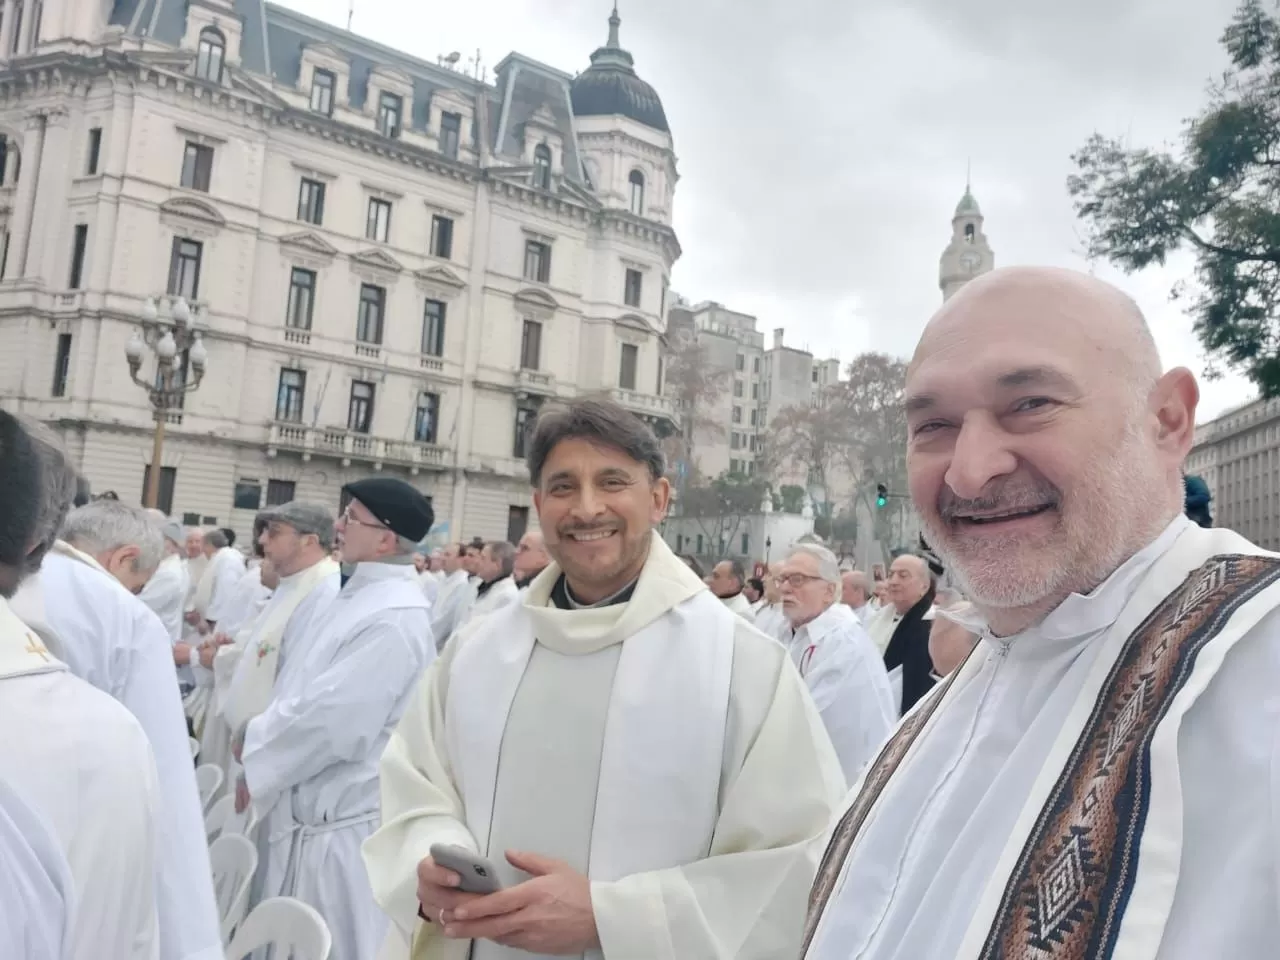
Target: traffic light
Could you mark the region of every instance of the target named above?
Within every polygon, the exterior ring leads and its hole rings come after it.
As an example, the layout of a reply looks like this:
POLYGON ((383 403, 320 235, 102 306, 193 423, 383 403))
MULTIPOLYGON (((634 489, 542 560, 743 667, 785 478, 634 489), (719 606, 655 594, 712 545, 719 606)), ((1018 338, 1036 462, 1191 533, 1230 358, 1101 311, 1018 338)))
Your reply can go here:
POLYGON ((877 484, 877 493, 876 504, 877 508, 884 508, 888 502, 888 487, 884 484, 877 484))

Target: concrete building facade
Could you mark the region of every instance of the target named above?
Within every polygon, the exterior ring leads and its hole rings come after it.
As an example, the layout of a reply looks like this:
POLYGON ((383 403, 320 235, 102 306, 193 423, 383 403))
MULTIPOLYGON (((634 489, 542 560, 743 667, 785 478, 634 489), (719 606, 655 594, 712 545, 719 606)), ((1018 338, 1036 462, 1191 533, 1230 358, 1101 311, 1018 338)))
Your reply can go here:
POLYGON ((1216 526, 1232 529, 1265 549, 1280 550, 1280 399, 1259 399, 1232 410, 1211 421, 1197 426, 1195 444, 1186 461, 1185 473, 1202 476, 1212 495, 1211 512, 1216 526))
POLYGON ((493 83, 413 57, 260 0, 46 0, 19 26, 10 0, 0 33, 0 242, 0 405, 47 421, 61 434, 93 488, 139 500, 151 458, 152 416, 145 391, 131 381, 123 352, 150 298, 190 301, 208 353, 208 376, 168 415, 159 505, 177 518, 247 529, 257 508, 296 497, 339 505, 341 485, 372 473, 404 477, 432 497, 443 537, 508 538, 535 522, 523 458, 526 430, 543 402, 588 393, 607 393, 663 430, 673 429, 673 404, 659 391, 661 337, 670 269, 681 252, 670 222, 677 177, 672 137, 657 93, 638 77, 612 17, 607 40, 577 77, 513 53, 497 66, 493 83))

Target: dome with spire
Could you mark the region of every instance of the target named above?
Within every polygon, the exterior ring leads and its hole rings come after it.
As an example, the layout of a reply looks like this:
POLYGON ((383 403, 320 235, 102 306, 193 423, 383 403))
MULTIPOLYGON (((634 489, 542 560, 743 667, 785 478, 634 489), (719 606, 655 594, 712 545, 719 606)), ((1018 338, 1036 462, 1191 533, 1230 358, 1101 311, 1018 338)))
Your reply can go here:
POLYGON ((966 190, 957 207, 955 213, 955 218, 966 217, 981 217, 982 215, 979 205, 972 193, 969 185, 966 185, 966 190))
POLYGON ((635 73, 633 56, 620 46, 619 35, 620 21, 616 4, 610 17, 608 42, 591 55, 591 66, 574 80, 571 87, 571 101, 575 116, 598 116, 621 115, 663 132, 669 132, 668 122, 661 102, 656 91, 635 73))

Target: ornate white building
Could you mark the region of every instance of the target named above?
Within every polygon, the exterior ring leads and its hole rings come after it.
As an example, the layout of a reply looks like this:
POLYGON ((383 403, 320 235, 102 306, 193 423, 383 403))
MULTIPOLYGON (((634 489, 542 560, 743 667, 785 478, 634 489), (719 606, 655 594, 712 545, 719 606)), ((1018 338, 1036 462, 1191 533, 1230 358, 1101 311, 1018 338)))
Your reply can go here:
POLYGON ((94 488, 140 500, 152 446, 152 418, 145 392, 130 381, 124 352, 149 296, 182 295, 195 305, 209 357, 206 380, 168 419, 160 504, 175 517, 247 529, 258 507, 300 497, 337 505, 342 484, 376 472, 407 478, 431 497, 449 538, 518 536, 531 517, 523 432, 542 401, 603 391, 665 428, 673 411, 660 389, 659 345, 669 273, 681 251, 670 223, 677 167, 663 106, 620 45, 616 11, 605 44, 577 78, 514 53, 498 64, 492 85, 258 0, 5 0, 0 28, 0 244, 0 406, 37 416, 57 428, 94 488))
POLYGON ((948 299, 971 280, 994 269, 995 256, 983 231, 984 218, 970 188, 967 184, 966 190, 956 209, 952 222, 953 234, 941 257, 940 263, 939 282, 944 301, 948 299))

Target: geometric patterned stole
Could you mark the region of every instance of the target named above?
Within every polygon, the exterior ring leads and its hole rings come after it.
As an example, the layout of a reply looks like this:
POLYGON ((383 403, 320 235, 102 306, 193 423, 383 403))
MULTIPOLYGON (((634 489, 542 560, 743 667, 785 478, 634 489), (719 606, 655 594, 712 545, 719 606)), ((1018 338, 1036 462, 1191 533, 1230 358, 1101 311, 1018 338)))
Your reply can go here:
MULTIPOLYGON (((979 956, 980 960, 1108 960, 1113 954, 1137 873, 1139 850, 1151 797, 1151 742, 1160 723, 1191 674, 1199 654, 1243 604, 1280 580, 1280 560, 1268 556, 1225 554, 1210 558, 1194 571, 1130 634, 1112 665, 1089 716, 1016 861, 979 956)), ((821 862, 811 896, 801 953, 804 957, 848 855, 870 811, 962 667, 955 670, 930 700, 905 720, 873 764, 854 803, 839 822, 821 862)))

